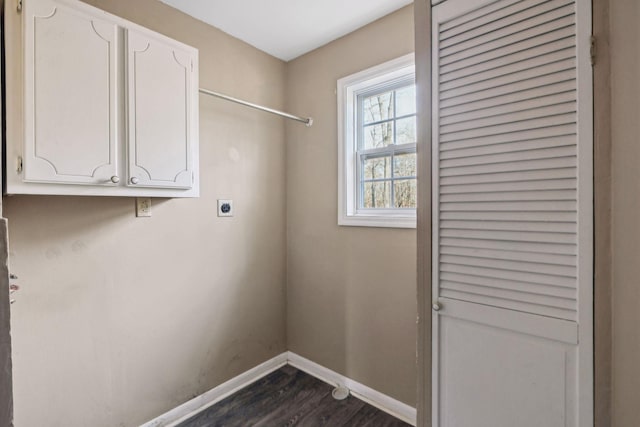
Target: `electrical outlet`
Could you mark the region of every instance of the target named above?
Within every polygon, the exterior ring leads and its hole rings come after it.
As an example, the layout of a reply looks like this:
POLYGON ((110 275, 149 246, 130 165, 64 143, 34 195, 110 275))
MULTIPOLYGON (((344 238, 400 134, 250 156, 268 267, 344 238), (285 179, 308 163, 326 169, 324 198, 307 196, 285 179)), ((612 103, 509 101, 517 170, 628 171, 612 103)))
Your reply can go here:
POLYGON ((218 216, 221 217, 232 217, 234 213, 233 208, 233 200, 223 199, 218 199, 217 204, 218 202, 218 216))
POLYGON ((136 217, 151 217, 151 198, 146 197, 148 198, 136 198, 136 217))

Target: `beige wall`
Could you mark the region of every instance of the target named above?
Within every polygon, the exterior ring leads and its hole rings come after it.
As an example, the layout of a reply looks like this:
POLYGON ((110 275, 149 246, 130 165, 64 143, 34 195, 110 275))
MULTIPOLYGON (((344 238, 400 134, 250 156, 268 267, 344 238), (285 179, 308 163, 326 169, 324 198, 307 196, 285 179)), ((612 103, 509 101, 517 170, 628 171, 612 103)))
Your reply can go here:
MULTIPOLYGON (((153 218, 135 218, 133 198, 13 196, 5 199, 4 213, 9 220, 12 271, 19 275, 22 288, 12 309, 15 410, 17 427, 96 427, 135 426, 156 416, 285 350, 285 152, 283 119, 201 95, 200 132, 201 198, 153 200, 153 218), (233 198, 236 211, 235 218, 216 218, 216 198, 233 198)), ((91 0, 87 2, 200 49, 200 81, 202 86, 265 104, 284 107, 284 63, 154 0, 91 0)))
POLYGON ((287 67, 287 108, 298 113, 312 116, 315 121, 313 127, 307 128, 296 123, 287 123, 287 285, 288 341, 290 350, 411 405, 416 402, 416 230, 337 226, 337 103, 335 91, 337 79, 414 51, 413 8, 409 6, 338 40, 290 62, 287 67))
MULTIPOLYGON (((12 374, 11 349, 10 324, 10 307, 9 298, 0 298, 0 426, 7 427, 11 427, 13 418, 12 374)), ((9 275, 7 263, 8 254, 7 233, 7 224, 5 218, 0 219, 0 295, 9 295, 9 275)))
MULTIPOLYGON (((10 319, 10 308, 9 299, 5 298, 0 298, 0 426, 11 426, 11 422, 13 418, 12 373, 11 352, 10 319)), ((7 264, 8 249, 7 240, 7 231, 6 220, 0 219, 0 295, 7 295, 9 292, 9 286, 7 264)), ((0 0, 0 19, 3 15, 4 0, 0 0)), ((2 203, 0 200, 0 218, 2 210, 2 203)), ((0 173, 0 184, 4 175, 0 173)), ((4 58, 0 58, 0 67, 2 66, 2 62, 4 58)), ((2 135, 2 129, 0 129, 0 138, 2 135)), ((0 115, 2 112, 0 105, 0 115)))
POLYGON ((639 425, 640 409, 638 393, 640 389, 640 334, 638 330, 640 323, 640 133, 640 30, 640 3, 636 0, 611 0, 610 4, 611 24, 612 117, 613 165, 612 169, 613 189, 612 223, 613 271, 613 398, 612 407, 614 427, 631 427, 639 425))
MULTIPOLYGON (((17 426, 135 426, 150 419, 287 349, 287 333, 291 350, 412 405, 415 401, 415 230, 337 227, 336 100, 334 91, 337 78, 413 51, 412 7, 408 7, 287 65, 155 0, 85 0, 89 3, 196 47, 200 50, 200 84, 206 87, 260 103, 315 117, 316 124, 311 128, 281 119, 208 97, 200 97, 200 139, 201 197, 197 199, 153 199, 152 218, 135 218, 133 198, 12 196, 4 200, 4 214, 10 220, 11 270, 19 275, 22 288, 12 309, 15 412, 17 426), (224 220, 215 216, 217 198, 233 198, 237 216, 224 220)), ((13 8, 7 8, 10 20, 17 20, 13 8)))

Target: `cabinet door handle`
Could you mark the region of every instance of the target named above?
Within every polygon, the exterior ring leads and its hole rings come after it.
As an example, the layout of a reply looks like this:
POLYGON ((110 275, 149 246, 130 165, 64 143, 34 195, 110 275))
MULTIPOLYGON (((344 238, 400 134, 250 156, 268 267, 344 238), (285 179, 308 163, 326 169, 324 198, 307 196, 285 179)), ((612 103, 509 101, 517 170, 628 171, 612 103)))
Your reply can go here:
POLYGON ((119 177, 114 175, 115 176, 112 176, 110 180, 111 180, 112 183, 119 183, 120 179, 119 177))
POLYGON ((131 181, 131 183, 135 185, 136 184, 138 184, 139 180, 137 177, 132 177, 130 181, 131 181))

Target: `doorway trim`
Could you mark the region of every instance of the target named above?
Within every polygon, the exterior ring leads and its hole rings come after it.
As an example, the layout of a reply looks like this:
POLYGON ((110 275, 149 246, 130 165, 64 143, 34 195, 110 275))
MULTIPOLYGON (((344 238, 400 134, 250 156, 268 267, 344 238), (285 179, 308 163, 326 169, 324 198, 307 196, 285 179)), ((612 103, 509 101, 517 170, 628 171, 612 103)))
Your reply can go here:
POLYGON ((417 426, 431 426, 431 405, 432 399, 431 384, 432 360, 431 347, 432 335, 431 331, 432 259, 431 237, 432 215, 431 205, 432 195, 431 167, 432 163, 431 94, 431 7, 430 0, 414 0, 415 51, 415 69, 417 88, 417 119, 418 123, 417 140, 418 181, 417 185, 418 197, 417 220, 417 280, 418 316, 417 359, 418 363, 417 418, 417 426), (420 236, 429 236, 428 240, 420 236))

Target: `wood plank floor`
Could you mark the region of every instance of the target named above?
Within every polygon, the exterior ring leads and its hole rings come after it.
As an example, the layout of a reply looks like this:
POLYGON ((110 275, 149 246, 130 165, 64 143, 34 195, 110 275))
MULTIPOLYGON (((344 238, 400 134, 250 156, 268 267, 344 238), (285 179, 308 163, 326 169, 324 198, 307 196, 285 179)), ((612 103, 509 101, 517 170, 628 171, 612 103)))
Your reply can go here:
POLYGON ((405 427, 409 425, 374 407, 352 396, 342 401, 335 400, 331 395, 333 387, 291 366, 285 366, 230 396, 180 424, 179 427, 209 427, 258 426, 262 427, 289 426, 311 427, 320 426, 340 427, 344 426, 355 427, 405 427))

